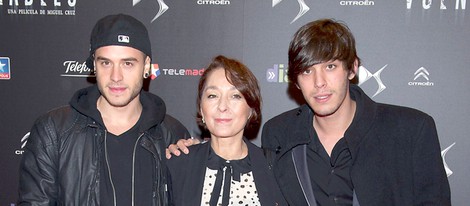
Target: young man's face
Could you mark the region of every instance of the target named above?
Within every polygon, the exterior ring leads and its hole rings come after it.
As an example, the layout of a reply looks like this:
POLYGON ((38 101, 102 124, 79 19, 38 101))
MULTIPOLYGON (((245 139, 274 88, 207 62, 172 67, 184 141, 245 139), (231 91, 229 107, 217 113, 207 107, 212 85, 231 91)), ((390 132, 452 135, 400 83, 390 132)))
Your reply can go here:
MULTIPOLYGON (((354 77, 356 72, 349 72, 344 66, 344 61, 335 60, 314 65, 309 68, 298 76, 298 87, 302 92, 303 96, 308 104, 314 111, 316 116, 322 117, 326 117, 341 113, 342 112, 347 112, 344 106, 347 103, 351 101, 349 94, 349 81, 354 77)), ((357 66, 355 66, 354 71, 357 71, 357 66)))
POLYGON ((125 46, 114 46, 106 46, 98 48, 95 52, 95 70, 98 87, 107 104, 114 107, 123 107, 127 106, 131 103, 139 101, 138 97, 143 84, 143 73, 149 71, 150 67, 150 58, 145 56, 143 52, 133 48, 125 46))

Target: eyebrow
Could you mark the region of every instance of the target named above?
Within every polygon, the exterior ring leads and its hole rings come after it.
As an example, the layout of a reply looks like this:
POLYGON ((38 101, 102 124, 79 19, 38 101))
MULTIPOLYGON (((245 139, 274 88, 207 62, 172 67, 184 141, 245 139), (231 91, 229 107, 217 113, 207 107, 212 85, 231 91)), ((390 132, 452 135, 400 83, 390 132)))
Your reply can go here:
MULTIPOLYGON (((216 86, 208 86, 203 90, 205 91, 210 90, 213 89, 211 90, 216 90, 219 88, 216 86)), ((238 90, 235 86, 231 85, 233 86, 229 89, 232 90, 237 90, 238 92, 238 90)))
MULTIPOLYGON (((133 57, 131 57, 127 58, 121 59, 121 61, 138 61, 137 59, 133 57)), ((95 60, 99 60, 110 61, 110 59, 103 57, 99 56, 95 58, 97 59, 95 60)))
POLYGON ((96 56, 96 60, 108 60, 110 59, 106 58, 98 56, 97 58, 96 56))
POLYGON ((122 59, 124 61, 138 61, 138 59, 133 57, 131 57, 122 59))

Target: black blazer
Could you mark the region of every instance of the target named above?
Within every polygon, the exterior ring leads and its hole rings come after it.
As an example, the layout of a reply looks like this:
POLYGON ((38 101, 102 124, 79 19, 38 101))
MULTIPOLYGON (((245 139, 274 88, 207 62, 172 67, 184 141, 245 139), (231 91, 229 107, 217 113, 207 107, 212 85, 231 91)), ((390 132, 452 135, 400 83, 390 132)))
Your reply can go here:
MULTIPOLYGON (((373 101, 356 85, 350 85, 351 98, 356 101, 356 111, 353 121, 344 135, 352 156, 351 177, 354 187, 354 194, 357 195, 356 201, 362 206, 433 205, 445 206, 450 205, 450 189, 440 152, 440 146, 435 124, 432 117, 420 111, 414 109, 377 103, 373 101)), ((313 112, 307 104, 277 116, 265 123, 262 134, 262 147, 267 150, 268 157, 270 156, 277 182, 287 201, 291 205, 307 205, 306 188, 301 186, 299 180, 309 183, 295 171, 300 161, 293 161, 293 154, 297 148, 308 144, 312 139, 309 135, 312 125, 313 112)), ((306 169, 311 169, 315 166, 309 165, 306 169)))
MULTIPOLYGON (((200 205, 206 168, 206 162, 208 158, 210 147, 210 142, 207 143, 196 145, 189 147, 190 153, 187 155, 173 156, 168 162, 168 166, 171 176, 169 181, 170 182, 169 190, 173 205, 181 206, 182 205, 200 205)), ((245 141, 248 148, 248 153, 250 157, 252 165, 252 170, 261 205, 287 205, 277 185, 271 170, 269 170, 266 160, 261 149, 249 141, 245 141)))

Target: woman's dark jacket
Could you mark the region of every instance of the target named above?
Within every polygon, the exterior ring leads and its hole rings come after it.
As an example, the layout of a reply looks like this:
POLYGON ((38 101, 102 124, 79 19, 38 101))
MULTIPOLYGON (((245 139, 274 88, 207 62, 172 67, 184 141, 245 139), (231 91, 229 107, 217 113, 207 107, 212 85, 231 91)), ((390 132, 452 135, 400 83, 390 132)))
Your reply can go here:
MULTIPOLYGON (((356 111, 353 121, 346 131, 344 137, 351 152, 353 164, 350 173, 354 188, 355 200, 355 205, 367 206, 408 205, 436 205, 443 206, 450 205, 450 190, 443 164, 440 151, 440 146, 434 120, 429 115, 414 109, 377 103, 373 101, 356 85, 350 85, 351 98, 356 101, 356 111)), ((305 151, 295 152, 311 141, 309 130, 313 129, 310 123, 314 113, 308 105, 304 105, 298 108, 282 114, 268 121, 264 126, 262 134, 262 145, 272 163, 274 173, 283 194, 290 205, 307 205, 306 196, 313 196, 313 192, 303 189, 299 182, 307 183, 311 181, 297 175, 296 169, 303 168, 308 170, 309 167, 305 167, 306 162, 296 161, 294 166, 293 154, 297 153, 297 157, 305 157, 305 151)), ((315 205, 314 196, 312 202, 310 205, 315 205)))
MULTIPOLYGON (((71 206, 100 205, 100 181, 104 181, 99 174, 101 163, 103 148, 103 139, 107 132, 96 106, 97 99, 101 95, 95 85, 76 92, 69 105, 51 111, 37 119, 32 129, 26 145, 20 167, 19 205, 64 205, 71 206)), ((151 152, 155 160, 155 165, 153 182, 154 186, 154 205, 167 205, 167 194, 165 190, 167 182, 165 164, 165 149, 170 143, 174 143, 177 139, 189 137, 189 133, 179 121, 166 114, 166 108, 162 99, 142 90, 140 97, 143 108, 139 133, 142 137, 139 145, 151 152)))
MULTIPOLYGON (((171 190, 170 195, 174 205, 178 206, 189 205, 200 205, 201 201, 206 169, 206 163, 209 156, 210 142, 207 143, 196 145, 189 147, 190 153, 187 155, 173 156, 168 162, 168 167, 170 171, 171 179, 171 190)), ((287 205, 277 185, 271 170, 269 170, 266 160, 261 149, 252 143, 246 140, 246 143, 248 147, 248 153, 251 161, 253 176, 261 205, 271 206, 278 205, 287 205)))

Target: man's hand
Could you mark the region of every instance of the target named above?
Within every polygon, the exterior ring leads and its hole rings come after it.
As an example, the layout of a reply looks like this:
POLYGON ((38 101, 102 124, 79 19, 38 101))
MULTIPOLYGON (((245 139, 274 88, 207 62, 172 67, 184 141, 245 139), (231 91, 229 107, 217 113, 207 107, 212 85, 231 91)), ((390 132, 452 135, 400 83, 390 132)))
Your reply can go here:
POLYGON ((177 156, 181 155, 181 150, 184 154, 188 154, 189 152, 189 151, 188 147, 192 145, 199 144, 200 142, 200 140, 196 138, 191 137, 190 139, 181 139, 175 144, 170 144, 166 150, 166 158, 169 159, 172 157, 172 154, 177 156))

